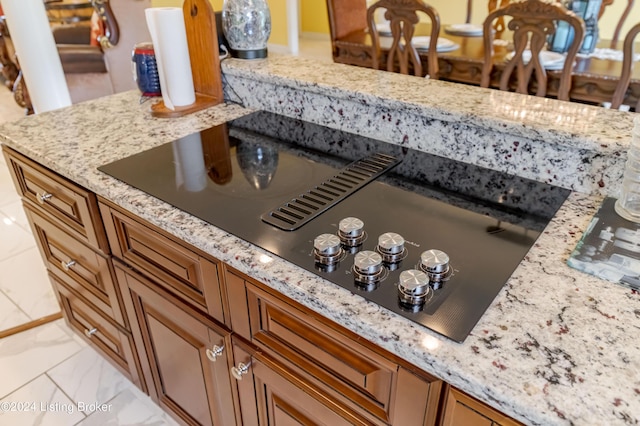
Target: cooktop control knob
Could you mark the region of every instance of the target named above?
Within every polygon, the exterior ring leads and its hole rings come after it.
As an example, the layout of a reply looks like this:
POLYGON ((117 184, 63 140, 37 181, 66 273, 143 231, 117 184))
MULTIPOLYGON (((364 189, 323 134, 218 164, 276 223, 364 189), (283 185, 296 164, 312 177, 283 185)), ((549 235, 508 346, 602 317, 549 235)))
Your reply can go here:
POLYGON ((354 267, 357 272, 361 274, 370 275, 374 275, 380 272, 383 266, 382 263, 382 257, 377 253, 373 251, 366 250, 356 254, 354 260, 354 267))
POLYGON ((443 251, 435 249, 431 249, 423 252, 421 255, 421 261, 419 267, 419 269, 425 272, 429 276, 430 284, 435 290, 441 288, 444 283, 450 279, 453 271, 449 264, 449 256, 443 251))
POLYGON ((414 269, 401 271, 399 278, 398 287, 398 295, 401 302, 411 306, 421 306, 430 296, 432 291, 429 284, 430 282, 428 275, 422 271, 414 269))
POLYGON ((376 251, 381 254, 384 261, 388 263, 392 263, 399 262, 407 256, 407 251, 404 246, 405 242, 404 238, 399 234, 391 232, 387 232, 379 236, 376 251))
POLYGON ((353 269, 355 282, 368 287, 369 290, 373 289, 388 273, 384 267, 382 256, 377 252, 368 250, 364 250, 355 254, 353 269))
POLYGON ((358 218, 352 217, 343 218, 339 223, 338 235, 343 244, 348 247, 355 247, 361 244, 366 238, 366 234, 364 230, 364 222, 358 218))
POLYGON ((324 265, 331 265, 341 260, 345 255, 341 247, 340 239, 335 234, 321 234, 314 239, 314 257, 317 262, 324 265))

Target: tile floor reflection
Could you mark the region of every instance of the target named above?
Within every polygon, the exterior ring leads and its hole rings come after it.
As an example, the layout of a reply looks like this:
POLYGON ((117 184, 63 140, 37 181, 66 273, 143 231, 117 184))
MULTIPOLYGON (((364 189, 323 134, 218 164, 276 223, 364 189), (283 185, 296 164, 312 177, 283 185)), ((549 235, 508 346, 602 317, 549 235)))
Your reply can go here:
MULTIPOLYGON (((173 420, 79 337, 75 335, 62 319, 0 339, 0 425, 22 426, 35 425, 71 426, 134 425, 177 425, 173 420), (105 404, 108 409, 93 411, 97 404, 105 404)), ((4 157, 0 156, 0 331, 60 311, 47 277, 46 271, 6 165, 4 157)), ((300 55, 331 62, 331 47, 328 39, 300 39, 300 55)), ((10 91, 0 86, 0 123, 23 118, 25 112, 15 104, 10 91)))

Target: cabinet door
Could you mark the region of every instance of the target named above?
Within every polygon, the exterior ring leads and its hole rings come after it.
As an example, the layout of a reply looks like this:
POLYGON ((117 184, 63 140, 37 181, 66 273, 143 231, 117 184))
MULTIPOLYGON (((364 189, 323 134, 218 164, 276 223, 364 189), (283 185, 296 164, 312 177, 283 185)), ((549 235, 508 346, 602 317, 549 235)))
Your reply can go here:
POLYGON ((459 425, 472 426, 521 426, 521 423, 509 417, 452 387, 450 387, 447 396, 443 419, 442 426, 455 426, 459 425))
POLYGON ((154 283, 125 266, 115 265, 119 284, 123 290, 125 307, 132 326, 134 338, 151 397, 164 409, 185 425, 236 425, 236 412, 229 370, 231 364, 230 343, 230 332, 207 317, 174 297, 154 283))
POLYGON ((248 344, 234 337, 233 351, 236 362, 235 371, 238 381, 238 390, 244 426, 263 425, 275 426, 316 425, 339 426, 371 424, 366 420, 361 418, 355 413, 335 404, 324 392, 311 386, 275 360, 253 348, 248 344))

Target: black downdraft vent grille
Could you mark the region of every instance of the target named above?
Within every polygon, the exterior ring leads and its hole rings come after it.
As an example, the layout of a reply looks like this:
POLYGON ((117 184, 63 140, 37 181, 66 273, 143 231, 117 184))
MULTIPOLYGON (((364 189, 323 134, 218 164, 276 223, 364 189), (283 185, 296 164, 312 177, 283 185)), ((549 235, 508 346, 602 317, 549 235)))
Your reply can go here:
POLYGON ((283 230, 292 231, 297 229, 344 199, 402 162, 393 156, 377 153, 373 155, 350 164, 337 174, 304 193, 273 210, 262 215, 262 220, 283 230))

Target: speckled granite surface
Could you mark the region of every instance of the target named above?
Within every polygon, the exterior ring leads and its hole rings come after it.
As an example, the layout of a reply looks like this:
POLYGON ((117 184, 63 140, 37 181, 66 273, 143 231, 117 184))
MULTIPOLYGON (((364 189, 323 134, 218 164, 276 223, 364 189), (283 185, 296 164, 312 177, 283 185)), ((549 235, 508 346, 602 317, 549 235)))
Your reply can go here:
MULTIPOLYGON (((289 58, 274 58, 260 63, 234 61, 225 64, 227 82, 237 94, 248 90, 250 74, 261 81, 255 85, 256 94, 264 93, 265 84, 274 85, 274 95, 259 102, 273 102, 271 110, 286 109, 297 115, 395 142, 419 145, 427 150, 444 150, 471 163, 494 163, 523 174, 539 174, 540 180, 573 181, 581 192, 573 192, 463 344, 454 343, 343 290, 268 254, 245 242, 97 171, 95 167, 246 113, 239 105, 222 105, 183 118, 168 120, 152 119, 146 105, 138 105, 137 94, 130 92, 25 119, 0 126, 0 141, 259 280, 507 414, 528 424, 565 425, 637 424, 640 420, 640 340, 636 337, 640 326, 639 294, 569 268, 565 263, 602 199, 601 188, 586 177, 603 173, 606 189, 620 168, 632 119, 614 111, 591 111, 584 123, 580 105, 566 117, 568 125, 526 122, 487 109, 492 97, 482 90, 420 80, 414 88, 406 77, 349 68, 305 62, 295 71, 289 58), (442 130, 438 137, 413 138, 426 132, 406 123, 408 139, 388 133, 399 113, 419 117, 433 113, 439 118, 421 118, 421 125, 442 130), (346 114, 331 110, 344 102, 358 106, 364 115, 346 114), (567 170, 566 165, 574 166, 589 157, 585 171, 567 170), (294 101, 280 103, 280 91, 286 92, 294 101), (514 141, 530 148, 514 151, 514 141), (330 85, 349 87, 346 93, 330 85), (505 161, 507 150, 516 160, 505 161), (327 101, 318 105, 317 95, 327 101), (301 80, 288 79, 298 73, 301 80), (501 128, 510 135, 500 137, 501 128), (579 162, 571 156, 583 154, 579 162), (447 133, 444 122, 451 122, 447 133), (403 95, 395 93, 404 86, 403 95)), ((519 98, 494 94, 502 110, 519 98)), ((256 106, 246 98, 245 105, 256 106)))
POLYGON ((428 80, 339 64, 321 63, 282 55, 265 61, 225 61, 226 83, 225 92, 227 96, 251 108, 262 109, 422 150, 427 152, 508 172, 582 192, 616 195, 621 177, 632 125, 632 114, 578 104, 478 88, 459 84, 428 80))

